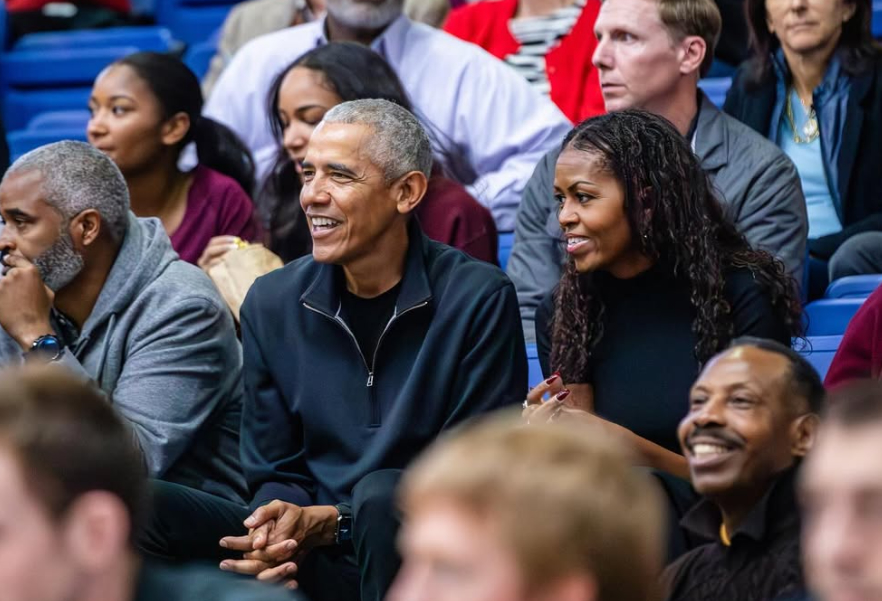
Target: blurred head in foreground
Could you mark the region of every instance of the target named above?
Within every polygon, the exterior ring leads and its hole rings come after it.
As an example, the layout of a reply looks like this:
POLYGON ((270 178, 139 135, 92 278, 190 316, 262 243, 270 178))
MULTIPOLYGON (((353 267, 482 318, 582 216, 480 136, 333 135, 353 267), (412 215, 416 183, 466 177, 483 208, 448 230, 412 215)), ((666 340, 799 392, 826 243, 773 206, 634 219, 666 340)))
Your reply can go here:
POLYGON ((138 566, 132 543, 132 532, 143 514, 146 482, 143 464, 132 433, 117 418, 110 404, 89 384, 57 366, 32 366, 0 372, 0 597, 5 601, 70 601, 127 599, 131 594, 138 566))
POLYGON ((662 516, 656 492, 642 474, 634 470, 617 443, 602 432, 588 432, 560 424, 526 428, 516 427, 517 420, 491 418, 460 430, 436 444, 405 474, 400 495, 405 516, 400 541, 403 565, 389 597, 390 601, 515 601, 538 600, 575 601, 643 601, 653 599, 662 559, 662 516))

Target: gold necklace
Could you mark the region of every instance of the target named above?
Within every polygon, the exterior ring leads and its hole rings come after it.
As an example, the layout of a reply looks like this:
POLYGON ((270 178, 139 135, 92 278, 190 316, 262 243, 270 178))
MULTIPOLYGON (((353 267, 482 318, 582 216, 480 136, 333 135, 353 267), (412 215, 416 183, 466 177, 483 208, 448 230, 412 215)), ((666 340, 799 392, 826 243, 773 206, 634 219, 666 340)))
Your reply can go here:
POLYGON ((793 139, 796 144, 807 144, 812 142, 817 139, 820 133, 815 109, 813 104, 808 113, 808 118, 802 129, 805 138, 801 138, 798 134, 793 113, 791 97, 792 97, 792 88, 788 88, 786 92, 785 111, 785 115, 790 125, 793 132, 793 139))

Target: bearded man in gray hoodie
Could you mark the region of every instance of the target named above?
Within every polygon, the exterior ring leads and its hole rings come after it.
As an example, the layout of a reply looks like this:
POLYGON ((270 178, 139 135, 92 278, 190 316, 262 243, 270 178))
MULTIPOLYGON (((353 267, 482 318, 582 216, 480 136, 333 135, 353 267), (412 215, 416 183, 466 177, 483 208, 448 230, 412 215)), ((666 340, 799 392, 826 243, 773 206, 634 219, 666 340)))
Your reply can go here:
POLYGON ((0 184, 0 212, 4 223, 0 244, 3 275, 0 280, 0 365, 25 361, 57 362, 95 382, 136 434, 150 476, 189 486, 240 502, 246 494, 238 454, 242 397, 241 352, 231 315, 210 280, 199 269, 178 259, 159 219, 138 219, 130 212, 128 191, 123 176, 108 157, 84 143, 65 141, 41 147, 21 157, 10 168, 0 184))

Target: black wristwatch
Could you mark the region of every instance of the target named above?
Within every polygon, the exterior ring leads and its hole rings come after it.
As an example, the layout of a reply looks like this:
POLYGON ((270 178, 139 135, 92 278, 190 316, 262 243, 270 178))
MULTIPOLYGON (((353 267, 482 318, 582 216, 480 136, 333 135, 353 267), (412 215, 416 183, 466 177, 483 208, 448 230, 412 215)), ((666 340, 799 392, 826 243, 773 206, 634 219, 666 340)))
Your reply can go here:
POLYGON ((335 506, 338 512, 337 524, 335 536, 335 541, 338 546, 352 539, 352 515, 350 506, 347 504, 339 504, 335 506))
POLYGON ((50 362, 59 360, 64 355, 64 347, 59 338, 52 334, 47 334, 39 337, 33 342, 30 348, 24 355, 26 361, 31 361, 37 359, 44 361, 50 362))

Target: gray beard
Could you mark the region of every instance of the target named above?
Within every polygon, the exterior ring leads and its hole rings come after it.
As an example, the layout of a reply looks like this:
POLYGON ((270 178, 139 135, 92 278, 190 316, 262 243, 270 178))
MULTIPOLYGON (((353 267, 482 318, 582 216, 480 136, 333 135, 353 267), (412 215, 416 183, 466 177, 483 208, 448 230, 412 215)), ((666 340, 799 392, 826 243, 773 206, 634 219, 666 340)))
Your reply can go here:
POLYGON ((342 25, 354 29, 374 30, 383 28, 391 23, 402 13, 403 5, 403 0, 386 0, 379 5, 372 5, 360 3, 353 0, 327 0, 326 8, 328 13, 342 25))
POLYGON ((68 232, 62 231, 58 240, 48 249, 32 261, 40 273, 44 284, 54 292, 59 291, 70 283, 80 272, 84 266, 84 261, 82 257, 74 248, 72 239, 68 232))

